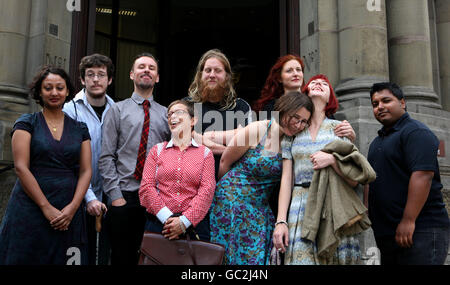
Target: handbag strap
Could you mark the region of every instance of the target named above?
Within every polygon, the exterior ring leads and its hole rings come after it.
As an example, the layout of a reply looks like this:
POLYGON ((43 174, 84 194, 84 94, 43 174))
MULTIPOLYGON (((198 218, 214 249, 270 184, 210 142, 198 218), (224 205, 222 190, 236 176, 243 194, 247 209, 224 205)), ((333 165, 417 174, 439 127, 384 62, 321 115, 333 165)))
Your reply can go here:
MULTIPOLYGON (((188 246, 189 250, 189 253, 194 265, 197 265, 196 257, 195 255, 195 251, 192 245, 192 241, 190 237, 190 232, 192 232, 195 236, 197 240, 201 240, 200 239, 193 227, 188 228, 185 233, 186 238, 186 242, 188 246)), ((183 214, 179 213, 175 213, 171 215, 170 218, 175 217, 179 217, 183 214)), ((180 222, 182 222, 181 219, 180 222)))
MULTIPOLYGON (((189 253, 192 259, 194 265, 198 265, 196 259, 195 251, 192 245, 192 242, 194 241, 191 240, 189 232, 186 232, 186 239, 189 249, 189 253)), ((192 231, 196 238, 196 239, 200 241, 200 239, 198 235, 194 229, 195 228, 191 228, 190 231, 192 231)))
POLYGON ((193 262, 194 265, 197 265, 197 261, 196 260, 194 248, 193 249, 192 243, 190 237, 190 236, 188 233, 186 236, 186 241, 188 245, 189 249, 189 253, 193 262))

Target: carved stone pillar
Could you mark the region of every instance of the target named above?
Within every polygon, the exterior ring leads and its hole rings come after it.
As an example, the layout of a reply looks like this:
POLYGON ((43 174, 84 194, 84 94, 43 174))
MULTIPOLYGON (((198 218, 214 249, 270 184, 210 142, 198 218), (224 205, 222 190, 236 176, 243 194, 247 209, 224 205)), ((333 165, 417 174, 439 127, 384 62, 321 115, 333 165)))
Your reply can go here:
POLYGON ((438 97, 433 88, 432 56, 431 55, 428 1, 420 0, 391 0, 387 2, 387 11, 389 47, 389 55, 390 77, 391 81, 398 83, 402 88, 405 94, 407 104, 414 104, 436 108, 441 108, 438 97))
POLYGON ((437 37, 438 47, 439 69, 440 78, 441 96, 441 102, 442 106, 446 111, 450 111, 450 53, 448 52, 450 44, 450 1, 446 0, 435 0, 436 22, 437 37))
POLYGON ((1 48, 0 73, 0 166, 12 161, 9 133, 13 122, 21 114, 29 111, 27 95, 26 82, 27 46, 28 45, 29 25, 32 2, 31 0, 4 0, 0 2, 0 44, 1 48))
POLYGON ((0 191, 0 221, 2 217, 9 197, 10 191, 15 180, 14 172, 11 168, 12 164, 12 160, 10 132, 14 121, 22 114, 29 111, 26 84, 26 72, 27 50, 29 31, 29 25, 32 2, 32 0, 2 0, 0 3, 0 45, 1 49, 0 54, 0 186, 3 191, 0 191))
POLYGON ((389 76, 389 68, 387 42, 387 35, 385 1, 379 0, 379 9, 373 10, 368 8, 366 1, 354 0, 347 0, 345 1, 338 1, 338 9, 339 25, 338 29, 339 45, 339 86, 335 89, 339 97, 339 101, 344 108, 348 108, 355 105, 370 105, 370 100, 368 92, 373 83, 388 80, 389 76))

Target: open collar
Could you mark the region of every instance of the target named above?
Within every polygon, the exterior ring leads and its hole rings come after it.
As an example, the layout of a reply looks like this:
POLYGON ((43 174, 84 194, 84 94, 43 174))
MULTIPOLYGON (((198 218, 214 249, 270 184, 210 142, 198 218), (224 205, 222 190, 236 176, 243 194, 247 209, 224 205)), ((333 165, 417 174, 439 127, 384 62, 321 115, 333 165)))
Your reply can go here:
MULTIPOLYGON (((173 143, 173 139, 171 139, 166 146, 166 149, 171 148, 174 146, 173 143)), ((194 139, 191 139, 191 146, 196 147, 198 148, 199 146, 195 141, 194 139)))

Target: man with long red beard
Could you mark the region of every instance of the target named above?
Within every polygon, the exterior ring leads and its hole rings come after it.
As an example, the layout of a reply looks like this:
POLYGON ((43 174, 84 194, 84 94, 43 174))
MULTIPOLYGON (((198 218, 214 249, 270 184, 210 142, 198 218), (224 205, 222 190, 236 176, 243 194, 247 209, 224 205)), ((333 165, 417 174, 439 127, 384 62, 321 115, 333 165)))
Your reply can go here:
POLYGON ((245 100, 238 98, 233 86, 231 67, 229 61, 225 55, 217 49, 213 49, 206 52, 201 58, 198 64, 195 77, 189 88, 189 97, 185 99, 195 103, 196 112, 200 115, 197 125, 194 128, 194 139, 200 143, 202 143, 212 150, 215 155, 216 169, 217 173, 221 155, 227 144, 235 134, 235 130, 241 127, 244 127, 251 122, 251 110, 250 106, 245 100))

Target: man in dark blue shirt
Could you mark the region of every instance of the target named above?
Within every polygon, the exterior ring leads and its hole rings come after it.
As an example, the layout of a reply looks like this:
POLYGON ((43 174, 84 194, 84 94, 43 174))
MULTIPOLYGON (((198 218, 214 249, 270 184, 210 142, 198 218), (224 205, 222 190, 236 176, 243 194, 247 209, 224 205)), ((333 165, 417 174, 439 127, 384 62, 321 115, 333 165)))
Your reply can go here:
POLYGON ((402 91, 396 83, 377 83, 372 86, 370 93, 374 116, 383 126, 369 148, 368 159, 377 174, 377 179, 369 185, 369 214, 374 232, 377 246, 381 250, 381 264, 444 264, 448 251, 450 227, 449 218, 442 198, 440 176, 437 155, 439 141, 429 128, 420 122, 411 118, 406 111, 406 105, 402 91))

